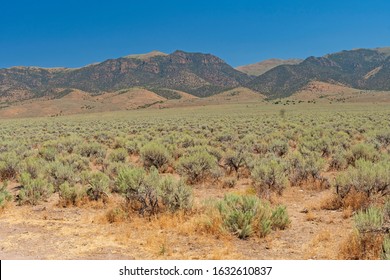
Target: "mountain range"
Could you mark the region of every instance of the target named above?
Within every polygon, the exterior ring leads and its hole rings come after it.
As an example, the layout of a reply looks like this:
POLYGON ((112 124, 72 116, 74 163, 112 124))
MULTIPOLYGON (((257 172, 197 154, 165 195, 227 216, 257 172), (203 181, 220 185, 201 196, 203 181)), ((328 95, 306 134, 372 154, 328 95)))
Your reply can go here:
POLYGON ((97 96, 108 93, 122 91, 137 87, 150 91, 166 99, 180 99, 183 95, 179 91, 195 97, 207 97, 236 88, 246 88, 263 95, 270 99, 290 96, 306 87, 314 81, 328 83, 357 89, 390 91, 390 48, 379 48, 377 49, 358 49, 338 52, 320 57, 309 57, 304 60, 293 59, 285 61, 274 59, 251 65, 233 68, 221 59, 211 54, 193 53, 178 51, 168 54, 156 51, 147 54, 133 55, 112 59, 78 68, 60 68, 16 67, 0 69, 0 104, 40 98, 60 98, 69 94, 76 89, 91 96, 97 96))
POLYGON ((283 65, 294 65, 298 64, 304 60, 300 59, 287 59, 287 60, 272 58, 274 59, 269 59, 259 62, 252 64, 236 67, 236 69, 249 75, 254 76, 259 76, 272 69, 278 66, 283 65))

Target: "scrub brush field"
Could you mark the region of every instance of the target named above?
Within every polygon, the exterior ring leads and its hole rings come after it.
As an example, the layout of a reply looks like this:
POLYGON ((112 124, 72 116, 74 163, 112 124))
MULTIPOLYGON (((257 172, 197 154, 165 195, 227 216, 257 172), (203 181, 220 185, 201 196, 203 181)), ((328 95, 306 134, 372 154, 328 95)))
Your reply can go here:
POLYGON ((302 104, 290 105, 250 103, 163 109, 152 108, 129 111, 40 118, 0 120, 0 259, 390 259, 390 108, 385 104, 302 104))

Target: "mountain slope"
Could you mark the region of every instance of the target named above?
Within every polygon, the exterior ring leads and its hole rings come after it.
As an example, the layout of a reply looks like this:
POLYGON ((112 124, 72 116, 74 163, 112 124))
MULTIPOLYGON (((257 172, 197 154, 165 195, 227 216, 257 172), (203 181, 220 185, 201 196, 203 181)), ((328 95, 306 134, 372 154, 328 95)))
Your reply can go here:
POLYGON ((290 59, 286 60, 278 59, 269 59, 257 63, 241 66, 235 68, 240 71, 249 75, 255 76, 259 76, 268 71, 278 66, 283 65, 294 65, 298 64, 303 61, 300 59, 290 59))
POLYGON ((298 91, 312 81, 318 81, 336 84, 342 84, 352 88, 363 89, 390 90, 390 57, 382 51, 367 49, 356 49, 358 50, 347 51, 331 54, 321 57, 310 57, 306 59, 298 65, 282 65, 274 68, 248 83, 247 87, 260 92, 271 98, 284 97, 289 96, 298 91))
POLYGON ((58 97, 58 88, 65 89, 78 89, 95 95, 119 90, 137 86, 156 88, 165 88, 183 91, 198 96, 209 96, 230 88, 249 82, 251 78, 247 75, 234 69, 222 60, 210 54, 188 53, 181 51, 176 51, 169 55, 153 51, 151 54, 130 56, 107 60, 103 62, 76 69, 68 69, 62 68, 48 69, 33 67, 15 67, 7 69, 0 69, 0 99, 9 101, 47 96, 58 97))

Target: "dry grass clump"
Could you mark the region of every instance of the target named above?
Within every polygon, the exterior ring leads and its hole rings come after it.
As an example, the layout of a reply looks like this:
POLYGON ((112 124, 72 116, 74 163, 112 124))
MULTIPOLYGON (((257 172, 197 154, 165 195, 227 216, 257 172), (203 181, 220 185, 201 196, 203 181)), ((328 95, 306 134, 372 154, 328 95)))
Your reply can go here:
POLYGON ((378 234, 361 234, 357 231, 353 231, 348 237, 341 245, 339 251, 338 257, 341 259, 352 260, 377 260, 381 258, 382 247, 384 238, 378 234))
POLYGON ((128 219, 128 213, 121 207, 116 207, 109 209, 106 213, 106 218, 109 223, 115 223, 122 222, 128 219))
POLYGON ((324 210, 337 210, 341 208, 343 204, 342 205, 342 201, 339 196, 333 193, 324 197, 322 201, 320 203, 320 208, 324 210))
POLYGON ((355 191, 357 190, 352 189, 344 198, 343 201, 343 205, 344 209, 350 208, 354 211, 361 209, 365 209, 368 207, 369 203, 369 198, 366 193, 355 191))

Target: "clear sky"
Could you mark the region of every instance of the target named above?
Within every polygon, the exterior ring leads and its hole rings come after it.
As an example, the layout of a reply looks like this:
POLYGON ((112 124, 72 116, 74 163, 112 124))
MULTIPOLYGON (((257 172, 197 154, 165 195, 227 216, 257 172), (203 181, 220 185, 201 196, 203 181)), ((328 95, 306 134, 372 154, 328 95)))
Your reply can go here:
POLYGON ((153 1, 149 0, 127 1, 112 0, 108 1, 73 0, 59 1, 9 1, 3 0, 0 6, 0 68, 20 65, 50 67, 60 66, 69 67, 77 67, 111 58, 157 50, 170 53, 178 49, 191 52, 211 53, 220 57, 233 66, 237 66, 256 62, 270 58, 303 58, 313 55, 318 56, 337 51, 363 47, 368 48, 390 46, 390 0, 345 1, 341 0, 301 0, 265 1, 261 0, 221 1, 204 0, 190 1, 153 1))

